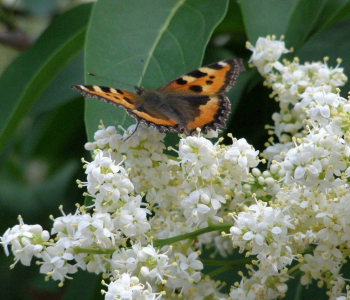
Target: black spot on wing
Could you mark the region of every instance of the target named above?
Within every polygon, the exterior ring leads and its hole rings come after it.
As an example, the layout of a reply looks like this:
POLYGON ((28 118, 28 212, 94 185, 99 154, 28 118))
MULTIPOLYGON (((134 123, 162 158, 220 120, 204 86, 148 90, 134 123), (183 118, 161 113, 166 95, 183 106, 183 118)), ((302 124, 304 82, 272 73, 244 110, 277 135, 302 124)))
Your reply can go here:
POLYGON ((201 70, 196 69, 198 70, 195 70, 187 74, 187 75, 195 78, 199 78, 207 76, 209 74, 199 71, 201 70))
POLYGON ((188 83, 187 82, 185 79, 184 81, 182 77, 181 77, 177 79, 176 82, 176 83, 180 85, 184 85, 188 83))
POLYGON ((195 92, 200 93, 203 91, 202 87, 199 85, 194 85, 190 86, 189 90, 190 88, 190 90, 195 92))
POLYGON ((208 77, 211 79, 214 79, 215 77, 216 76, 212 75, 208 77))
POLYGON ((110 92, 110 88, 108 87, 103 86, 99 86, 99 87, 103 92, 108 93, 110 92))
POLYGON ((198 107, 202 105, 205 105, 209 100, 210 102, 210 97, 208 96, 196 96, 194 97, 188 97, 190 105, 193 106, 198 107))
POLYGON ((205 82, 209 85, 213 83, 213 81, 212 80, 208 80, 205 82))
POLYGON ((128 99, 130 98, 124 96, 123 99, 124 100, 130 104, 135 104, 130 100, 132 99, 128 99))
POLYGON ((122 90, 118 89, 115 90, 120 94, 124 94, 124 92, 122 90))

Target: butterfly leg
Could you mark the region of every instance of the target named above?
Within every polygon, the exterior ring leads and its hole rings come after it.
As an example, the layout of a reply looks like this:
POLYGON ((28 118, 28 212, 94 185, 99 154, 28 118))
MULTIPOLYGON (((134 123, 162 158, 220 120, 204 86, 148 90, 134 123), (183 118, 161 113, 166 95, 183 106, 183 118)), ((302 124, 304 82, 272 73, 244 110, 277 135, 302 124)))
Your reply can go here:
POLYGON ((135 130, 126 138, 122 141, 124 142, 130 138, 137 130, 140 123, 141 122, 137 121, 135 130))

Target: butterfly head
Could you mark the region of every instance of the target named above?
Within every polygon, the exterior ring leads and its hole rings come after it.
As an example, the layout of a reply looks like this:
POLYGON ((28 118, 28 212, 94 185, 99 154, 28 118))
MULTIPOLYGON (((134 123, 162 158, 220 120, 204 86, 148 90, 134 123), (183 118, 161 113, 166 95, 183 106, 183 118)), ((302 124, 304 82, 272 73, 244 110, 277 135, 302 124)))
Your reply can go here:
POLYGON ((136 86, 134 86, 134 87, 136 94, 141 95, 142 95, 142 94, 145 90, 145 88, 136 86))

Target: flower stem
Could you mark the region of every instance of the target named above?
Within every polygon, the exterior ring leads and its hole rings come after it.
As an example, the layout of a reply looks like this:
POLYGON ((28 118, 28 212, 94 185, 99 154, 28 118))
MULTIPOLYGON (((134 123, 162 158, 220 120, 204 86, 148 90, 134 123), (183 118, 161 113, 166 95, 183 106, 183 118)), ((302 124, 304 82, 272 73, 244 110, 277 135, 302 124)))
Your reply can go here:
POLYGON ((161 247, 165 245, 171 244, 179 241, 189 239, 193 239, 198 236, 205 233, 210 232, 217 231, 222 230, 220 231, 225 231, 232 227, 232 224, 226 224, 224 225, 219 225, 209 226, 192 232, 173 237, 172 238, 155 240, 153 241, 153 245, 156 247, 161 247))
POLYGON ((229 268, 234 267, 251 263, 252 260, 256 258, 254 257, 251 257, 242 259, 234 260, 211 260, 201 259, 202 263, 206 266, 217 266, 221 265, 231 267, 229 268))
POLYGON ((229 270, 230 268, 231 270, 231 267, 226 265, 227 266, 224 266, 213 271, 208 274, 211 277, 209 278, 213 278, 218 275, 224 272, 229 270))
MULTIPOLYGON (((185 245, 185 248, 191 246, 189 245, 196 237, 200 235, 208 232, 219 231, 226 231, 233 226, 230 224, 226 224, 224 225, 214 225, 203 228, 192 232, 166 239, 153 240, 153 246, 156 247, 160 247, 180 241, 189 239, 188 243, 190 243, 185 245)), ((74 249, 76 253, 80 253, 101 254, 105 254, 110 255, 112 254, 117 250, 113 249, 107 249, 109 250, 100 249, 82 248, 76 247, 74 249)))

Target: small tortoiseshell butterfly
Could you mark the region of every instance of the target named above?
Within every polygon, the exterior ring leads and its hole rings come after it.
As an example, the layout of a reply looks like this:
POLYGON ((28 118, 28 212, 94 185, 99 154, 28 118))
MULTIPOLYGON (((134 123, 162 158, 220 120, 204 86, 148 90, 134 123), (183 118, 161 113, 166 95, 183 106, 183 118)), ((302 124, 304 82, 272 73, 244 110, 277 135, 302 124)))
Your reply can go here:
POLYGON ((206 133, 210 130, 220 128, 225 128, 225 122, 230 112, 230 103, 228 98, 224 94, 235 84, 237 76, 240 72, 245 70, 241 59, 228 59, 202 67, 177 78, 155 90, 150 90, 135 86, 135 93, 109 87, 93 85, 75 85, 71 87, 87 98, 96 98, 117 106, 123 107, 127 113, 136 119, 138 123, 145 123, 156 128, 160 132, 166 130, 183 133, 190 135, 195 132, 197 127, 201 128, 202 133, 206 133))

